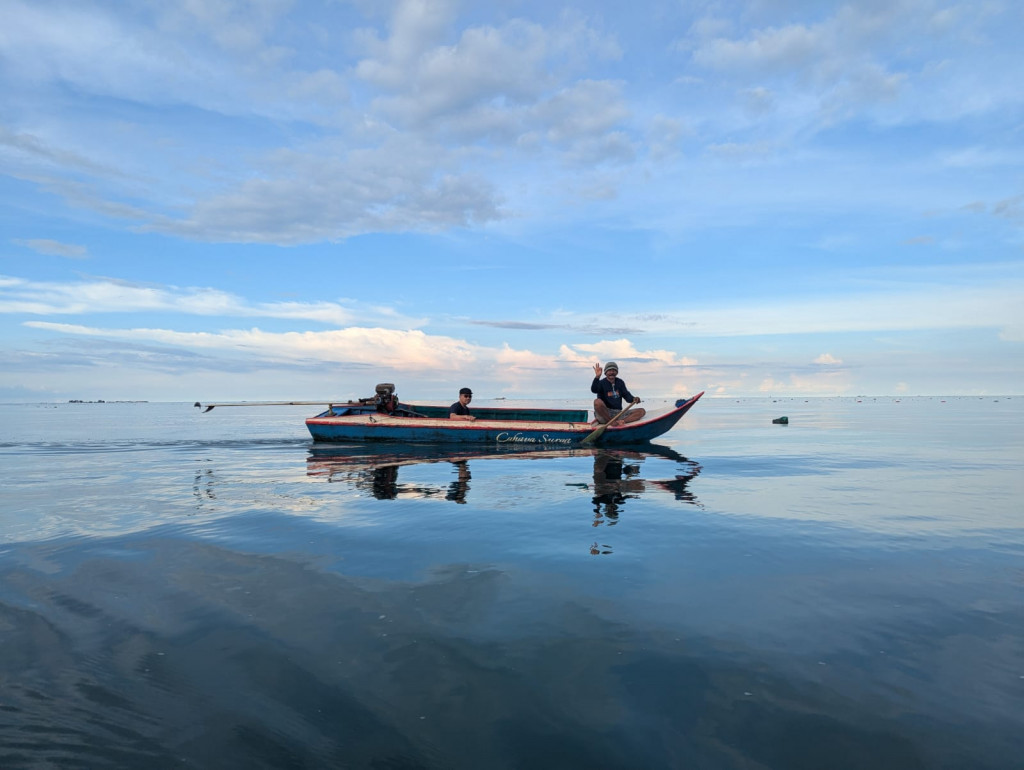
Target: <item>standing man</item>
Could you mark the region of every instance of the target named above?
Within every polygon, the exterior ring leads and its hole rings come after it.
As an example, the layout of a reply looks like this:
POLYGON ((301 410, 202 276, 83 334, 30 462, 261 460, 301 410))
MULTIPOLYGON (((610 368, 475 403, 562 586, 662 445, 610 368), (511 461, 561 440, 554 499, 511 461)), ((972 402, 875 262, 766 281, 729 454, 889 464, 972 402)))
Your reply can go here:
MULTIPOLYGON (((599 363, 594 365, 595 376, 590 390, 597 395, 593 405, 597 424, 603 424, 608 422, 622 410, 623 398, 633 404, 639 404, 641 400, 630 393, 624 381, 618 379, 618 365, 610 360, 603 369, 599 363), (601 379, 603 371, 605 379, 601 379)), ((641 419, 646 411, 642 409, 632 410, 621 421, 627 423, 641 419)))
POLYGON ((460 389, 459 394, 459 400, 451 405, 450 410, 449 419, 456 420, 472 421, 476 419, 470 412, 468 406, 472 398, 472 393, 471 389, 465 387, 460 389))

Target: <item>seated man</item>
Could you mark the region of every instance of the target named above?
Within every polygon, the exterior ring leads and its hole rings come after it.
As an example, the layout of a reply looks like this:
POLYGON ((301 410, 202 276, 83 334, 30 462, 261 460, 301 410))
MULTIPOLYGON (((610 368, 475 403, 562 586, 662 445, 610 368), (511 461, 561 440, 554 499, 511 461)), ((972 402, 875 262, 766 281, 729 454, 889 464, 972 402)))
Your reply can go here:
MULTIPOLYGON (((618 365, 611 360, 603 369, 599 363, 594 365, 595 377, 590 390, 598 396, 593 403, 597 425, 607 423, 622 411, 623 398, 634 404, 639 404, 641 400, 630 393, 624 381, 618 379, 618 365), (602 370, 606 378, 601 380, 602 370)), ((641 419, 645 414, 645 409, 634 409, 624 416, 620 423, 628 423, 641 419)))
POLYGON ((472 393, 471 389, 465 387, 460 389, 459 394, 459 400, 451 405, 450 410, 449 419, 472 421, 476 419, 470 412, 468 405, 472 398, 472 393))

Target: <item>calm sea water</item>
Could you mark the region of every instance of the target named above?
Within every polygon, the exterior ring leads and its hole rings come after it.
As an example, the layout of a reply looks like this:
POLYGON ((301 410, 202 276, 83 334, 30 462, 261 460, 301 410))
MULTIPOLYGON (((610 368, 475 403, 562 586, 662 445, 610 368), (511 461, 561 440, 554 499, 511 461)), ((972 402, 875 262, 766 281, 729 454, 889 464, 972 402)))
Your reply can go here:
POLYGON ((186 404, 0 405, 0 767, 399 768, 1020 768, 1024 758, 1024 397, 703 400, 660 443, 640 449, 494 453, 438 447, 311 446, 300 408, 218 409, 206 415, 186 404))

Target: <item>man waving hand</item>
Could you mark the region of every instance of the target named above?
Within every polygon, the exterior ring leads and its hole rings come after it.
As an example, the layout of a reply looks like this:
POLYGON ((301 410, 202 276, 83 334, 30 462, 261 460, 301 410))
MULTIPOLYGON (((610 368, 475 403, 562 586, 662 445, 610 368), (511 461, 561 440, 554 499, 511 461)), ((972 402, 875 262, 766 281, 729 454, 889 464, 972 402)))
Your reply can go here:
MULTIPOLYGON (((598 394, 594 404, 594 410, 597 423, 602 424, 609 422, 615 415, 622 411, 623 399, 632 404, 639 404, 641 400, 630 393, 624 381, 618 378, 618 365, 610 360, 603 369, 600 363, 594 365, 595 376, 591 388, 592 393, 598 394), (603 373, 605 378, 601 379, 603 373)), ((646 411, 642 409, 636 409, 629 412, 620 422, 627 423, 641 419, 646 411)))

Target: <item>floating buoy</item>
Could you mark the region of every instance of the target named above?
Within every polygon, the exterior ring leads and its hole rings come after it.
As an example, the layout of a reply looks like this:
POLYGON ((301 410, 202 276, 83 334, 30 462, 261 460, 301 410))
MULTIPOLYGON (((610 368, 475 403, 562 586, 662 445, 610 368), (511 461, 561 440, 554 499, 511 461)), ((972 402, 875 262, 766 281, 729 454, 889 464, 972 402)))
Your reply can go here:
POLYGON ((777 424, 788 425, 789 421, 787 416, 781 416, 783 417, 776 418, 772 420, 772 424, 777 424))

